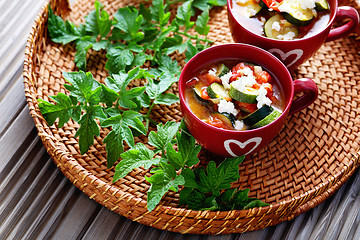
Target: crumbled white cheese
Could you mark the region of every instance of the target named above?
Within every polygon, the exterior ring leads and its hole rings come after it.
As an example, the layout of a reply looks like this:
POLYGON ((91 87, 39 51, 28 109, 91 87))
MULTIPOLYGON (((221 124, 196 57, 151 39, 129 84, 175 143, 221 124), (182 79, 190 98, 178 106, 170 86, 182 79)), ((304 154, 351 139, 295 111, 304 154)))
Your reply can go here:
POLYGON ((246 76, 253 76, 253 71, 248 67, 246 67, 243 69, 239 71, 241 72, 246 76))
POLYGON ((244 125, 243 121, 239 120, 236 120, 234 123, 234 129, 237 130, 243 130, 244 126, 244 125))
POLYGON ((229 101, 229 102, 223 99, 221 99, 219 104, 218 105, 218 112, 223 113, 228 113, 232 114, 236 116, 238 114, 238 110, 234 108, 236 107, 235 106, 233 102, 229 101))
POLYGON ((231 75, 232 77, 232 73, 230 70, 229 72, 222 76, 220 78, 222 82, 222 86, 223 85, 225 89, 230 89, 230 85, 229 82, 231 75))
POLYGON ((242 92, 246 92, 246 87, 251 87, 255 84, 257 83, 255 76, 253 75, 253 71, 249 68, 247 67, 239 71, 245 75, 238 77, 236 81, 232 82, 231 85, 232 86, 238 90, 242 92))
POLYGON ((261 73, 263 71, 261 66, 254 66, 254 74, 257 75, 261 73))
POLYGON ((257 11, 254 9, 249 8, 248 10, 249 16, 253 16, 257 14, 257 11))
POLYGON ((231 87, 232 86, 236 89, 242 92, 246 92, 246 87, 251 87, 255 84, 257 83, 255 78, 254 77, 242 76, 235 81, 231 83, 231 87))
POLYGON ((279 6, 278 8, 280 12, 292 12, 294 8, 295 9, 311 9, 315 8, 315 4, 316 0, 289 0, 285 1, 282 1, 279 6))
POLYGON ((273 21, 272 28, 273 30, 280 31, 281 27, 279 23, 280 22, 275 21, 274 23, 273 21))
POLYGON ((295 33, 290 31, 285 34, 283 35, 279 35, 276 37, 280 40, 291 40, 295 38, 295 33))
POLYGON ((298 0, 299 3, 301 8, 304 9, 311 9, 315 8, 315 2, 317 1, 313 0, 298 0))
POLYGON ((214 69, 210 69, 208 72, 208 74, 216 76, 217 71, 214 69))
POLYGON ((270 106, 272 102, 266 95, 267 95, 267 91, 263 85, 261 85, 259 90, 258 91, 259 95, 256 97, 257 103, 257 108, 261 108, 264 105, 268 105, 270 106))

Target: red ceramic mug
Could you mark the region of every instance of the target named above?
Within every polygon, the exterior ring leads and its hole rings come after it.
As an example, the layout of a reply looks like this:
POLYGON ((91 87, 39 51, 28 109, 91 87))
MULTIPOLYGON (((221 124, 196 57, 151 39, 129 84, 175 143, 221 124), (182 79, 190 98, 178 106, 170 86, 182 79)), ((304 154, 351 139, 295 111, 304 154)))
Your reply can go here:
POLYGON ((360 20, 359 15, 355 8, 347 6, 342 6, 338 7, 338 0, 328 0, 330 8, 330 18, 328 23, 324 29, 319 29, 315 35, 305 38, 290 40, 280 40, 268 38, 267 37, 256 34, 241 24, 239 18, 233 10, 232 4, 234 0, 228 0, 227 8, 230 31, 235 42, 251 44, 269 51, 279 58, 290 70, 294 70, 301 64, 310 58, 321 46, 325 41, 332 41, 339 38, 344 37, 351 33, 358 25, 360 20), (344 25, 332 29, 334 22, 343 20, 348 18, 350 21, 344 25))
POLYGON ((285 122, 287 116, 303 109, 315 101, 318 95, 318 90, 314 81, 308 78, 293 80, 290 73, 283 63, 267 51, 251 45, 237 43, 214 46, 204 50, 193 57, 184 67, 180 76, 179 83, 179 88, 180 104, 185 124, 190 132, 204 148, 218 155, 232 157, 251 154, 259 150, 273 140, 285 122), (193 113, 185 99, 186 83, 194 77, 194 73, 198 71, 208 64, 225 61, 232 60, 250 62, 261 66, 273 75, 277 79, 282 92, 285 103, 285 107, 281 115, 273 122, 260 128, 242 131, 238 130, 228 130, 215 127, 204 122, 193 113), (301 93, 303 94, 294 100, 294 96, 301 93))

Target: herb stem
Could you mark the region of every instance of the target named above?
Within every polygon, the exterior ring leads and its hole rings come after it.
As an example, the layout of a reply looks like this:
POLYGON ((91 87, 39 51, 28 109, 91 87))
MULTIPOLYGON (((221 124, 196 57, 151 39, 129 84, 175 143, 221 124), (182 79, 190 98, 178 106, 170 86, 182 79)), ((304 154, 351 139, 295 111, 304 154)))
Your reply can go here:
POLYGON ((215 42, 206 38, 200 38, 197 36, 193 36, 185 32, 178 31, 178 32, 176 33, 181 34, 191 39, 194 39, 202 41, 206 43, 211 43, 211 44, 215 42))
POLYGON ((153 124, 155 127, 158 123, 155 120, 150 117, 151 112, 155 104, 154 102, 154 100, 148 109, 148 110, 147 114, 143 117, 146 119, 146 127, 148 130, 149 123, 153 124))

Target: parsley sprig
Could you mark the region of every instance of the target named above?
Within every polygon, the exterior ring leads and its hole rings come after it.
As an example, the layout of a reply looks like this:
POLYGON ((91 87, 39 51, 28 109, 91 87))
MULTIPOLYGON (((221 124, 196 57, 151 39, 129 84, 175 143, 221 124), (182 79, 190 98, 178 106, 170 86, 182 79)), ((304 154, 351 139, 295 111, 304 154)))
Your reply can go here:
POLYGON ((185 52, 187 60, 200 51, 207 47, 212 41, 207 38, 209 31, 209 26, 207 25, 209 18, 209 9, 213 6, 223 5, 227 1, 205 0, 175 1, 166 1, 164 5, 163 0, 153 0, 151 6, 147 8, 142 4, 137 8, 129 6, 118 9, 111 19, 109 14, 104 10, 104 6, 98 1, 95 2, 95 10, 91 11, 85 18, 85 23, 77 26, 69 21, 63 21, 62 18, 54 14, 51 8, 49 8, 48 24, 48 28, 52 41, 59 43, 66 44, 74 42, 76 51, 74 60, 78 69, 85 71, 87 66, 86 61, 87 52, 91 49, 98 51, 104 49, 106 52, 107 61, 105 67, 110 73, 117 73, 123 70, 128 71, 134 67, 143 65, 147 60, 157 65, 163 55, 170 55, 176 51, 181 54, 185 52), (170 21, 171 14, 169 10, 170 5, 176 2, 184 2, 177 10, 176 16, 170 21), (201 9, 202 13, 197 17, 195 22, 191 20, 195 13, 195 9, 201 9), (188 34, 193 28, 197 35, 188 34), (145 53, 151 50, 151 54, 145 53), (195 45, 191 42, 195 40, 195 45))
POLYGON ((209 31, 209 10, 214 6, 222 6, 226 4, 226 0, 153 0, 149 8, 142 4, 137 8, 130 6, 118 9, 112 19, 100 2, 95 1, 95 9, 85 17, 85 23, 76 25, 54 14, 50 6, 48 14, 48 31, 53 42, 64 44, 74 43, 76 51, 74 60, 79 72, 62 73, 68 84, 64 85, 70 95, 60 93, 50 97, 54 103, 39 99, 39 109, 50 126, 58 119, 58 127, 61 127, 71 119, 80 125, 75 135, 79 140, 80 153, 85 154, 94 142, 94 136, 99 136, 101 127, 111 129, 103 140, 106 145, 108 169, 121 159, 115 167, 113 183, 122 178, 134 169, 140 167, 150 170, 151 176, 144 176, 151 185, 147 193, 147 207, 150 212, 158 205, 164 195, 170 190, 176 192, 180 190, 180 204, 196 210, 234 210, 268 205, 257 199, 248 198, 249 189, 241 190, 231 188, 231 184, 239 179, 239 166, 245 157, 226 159, 218 166, 212 160, 206 167, 196 167, 199 163, 198 155, 201 148, 187 131, 184 124, 172 122, 158 124, 151 116, 154 105, 169 105, 178 102, 179 98, 168 90, 178 79, 181 69, 177 62, 170 57, 173 53, 185 54, 187 61, 197 53, 211 45, 212 41, 207 38, 209 31), (96 81, 90 72, 85 72, 87 67, 87 57, 90 49, 96 51, 105 50, 107 59, 105 68, 110 73, 103 83, 96 81), (148 134, 148 147, 142 143, 135 144, 134 137, 148 134), (174 17, 169 11, 171 4, 180 4, 174 17), (150 124, 156 125, 157 131, 148 132, 150 124), (133 81, 140 81, 144 84, 133 88, 133 81), (147 61, 152 69, 142 68, 147 61))
POLYGON ((122 178, 134 169, 140 167, 151 170, 152 175, 149 177, 145 176, 146 180, 151 184, 147 194, 147 207, 150 212, 156 207, 164 195, 170 190, 178 192, 181 187, 179 203, 191 209, 198 210, 224 210, 245 209, 253 207, 259 207, 269 205, 255 198, 248 198, 249 189, 239 190, 231 187, 231 183, 236 182, 239 178, 239 166, 244 160, 244 156, 233 158, 227 158, 217 167, 215 161, 210 161, 206 167, 195 167, 200 161, 198 157, 201 147, 197 145, 194 138, 187 131, 185 125, 173 122, 168 122, 164 125, 160 123, 157 127, 157 131, 151 131, 149 135, 149 145, 154 146, 152 151, 142 143, 138 143, 135 147, 121 155, 121 161, 116 165, 116 169, 113 180, 115 182, 122 178), (159 156, 155 153, 161 153, 159 156))

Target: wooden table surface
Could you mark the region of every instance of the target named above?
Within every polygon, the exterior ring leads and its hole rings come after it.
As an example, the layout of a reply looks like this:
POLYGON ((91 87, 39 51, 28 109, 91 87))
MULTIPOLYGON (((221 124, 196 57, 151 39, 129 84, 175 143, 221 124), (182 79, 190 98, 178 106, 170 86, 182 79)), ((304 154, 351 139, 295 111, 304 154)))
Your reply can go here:
POLYGON ((286 222, 261 230, 239 234, 214 236, 194 235, 186 235, 158 230, 129 220, 111 211, 92 200, 75 187, 71 183, 57 168, 47 153, 39 138, 25 100, 22 74, 25 44, 31 27, 37 14, 45 1, 41 0, 0 0, 0 157, 0 239, 165 239, 209 239, 213 240, 248 239, 322 239, 326 240, 337 239, 360 239, 360 175, 359 170, 330 198, 320 205, 290 221, 286 222))

